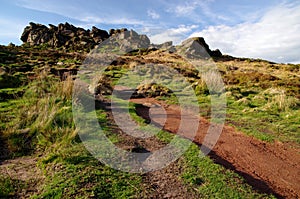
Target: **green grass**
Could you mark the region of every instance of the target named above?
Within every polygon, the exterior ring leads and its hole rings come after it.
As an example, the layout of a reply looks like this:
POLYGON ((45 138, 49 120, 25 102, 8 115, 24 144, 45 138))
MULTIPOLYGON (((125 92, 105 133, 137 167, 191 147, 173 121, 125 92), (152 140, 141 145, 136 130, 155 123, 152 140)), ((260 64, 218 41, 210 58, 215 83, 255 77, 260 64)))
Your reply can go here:
MULTIPOLYGON (((64 90, 71 82, 60 82, 55 79, 43 79, 43 82, 33 82, 23 97, 23 98, 0 103, 1 112, 3 133, 2 138, 5 140, 12 157, 27 155, 34 153, 42 154, 38 167, 43 171, 46 178, 45 182, 41 183, 41 189, 39 193, 34 195, 32 198, 131 198, 140 192, 141 176, 123 172, 110 168, 101 163, 90 154, 85 148, 81 142, 76 132, 72 116, 71 97, 70 93, 73 89, 68 90, 64 90), (8 119, 8 112, 12 115, 11 120, 8 119)), ((121 140, 116 134, 112 133, 107 124, 106 113, 102 110, 97 110, 98 119, 107 137, 114 143, 121 140)), ((15 182, 8 179, 0 179, 1 196, 6 196, 13 195, 20 191, 14 187, 15 182)))
MULTIPOLYGON (((0 91, 1 98, 0 103, 0 141, 5 143, 1 149, 9 151, 9 158, 27 155, 39 155, 40 159, 37 166, 42 170, 46 178, 44 182, 40 182, 40 189, 32 198, 137 198, 144 190, 142 175, 118 171, 102 164, 87 151, 80 140, 73 121, 71 101, 73 81, 69 80, 62 82, 39 69, 44 67, 43 61, 57 62, 59 60, 68 64, 79 64, 79 62, 62 56, 58 59, 44 58, 36 52, 45 50, 48 46, 41 46, 27 49, 35 54, 29 58, 16 56, 15 52, 6 51, 0 52, 0 67, 9 66, 10 69, 16 70, 20 67, 26 67, 38 76, 35 80, 24 83, 25 75, 19 73, 1 77, 0 81, 7 83, 0 91), (23 92, 25 83, 27 85, 26 90, 21 97, 18 92, 23 92), (6 94, 11 95, 13 99, 6 98, 6 94), (6 60, 16 62, 7 64, 6 60)), ((289 76, 288 80, 284 78, 272 82, 277 86, 272 90, 266 90, 270 84, 269 80, 261 78, 258 72, 248 77, 240 76, 244 73, 238 73, 227 78, 237 78, 239 83, 227 87, 228 95, 227 124, 231 124, 248 134, 267 141, 277 140, 300 143, 299 124, 300 113, 299 106, 299 98, 294 97, 298 91, 297 84, 298 78, 289 76), (257 77, 262 83, 255 82, 257 77)), ((196 190, 204 198, 273 198, 264 194, 259 194, 255 191, 239 176, 233 172, 215 163, 207 157, 199 158, 199 147, 193 144, 179 160, 178 164, 184 172, 178 177, 190 189, 196 190)), ((28 188, 31 182, 25 182, 0 175, 0 198, 13 197, 24 189, 28 188)), ((106 136, 115 144, 123 140, 112 130, 104 110, 97 110, 98 120, 106 136)), ((207 88, 203 85, 197 91, 201 115, 209 119, 211 110, 210 105, 211 97, 207 92, 207 88)), ((135 111, 137 105, 129 102, 129 111, 132 118, 146 131, 156 132, 157 130, 154 126, 145 125, 146 121, 138 116, 135 111)), ((125 66, 115 66, 104 73, 111 79, 113 84, 128 71, 125 66)), ((167 132, 158 131, 156 137, 166 143, 170 143, 175 136, 167 132)), ((287 75, 299 71, 299 66, 287 65, 283 67, 274 64, 273 68, 283 69, 287 75)), ((179 103, 175 96, 161 98, 172 104, 179 103)), ((139 76, 134 76, 131 82, 133 86, 139 80, 139 76)), ((177 59, 179 66, 183 68, 186 64, 177 59)), ((255 66, 259 71, 261 66, 255 66)), ((182 71, 188 74, 187 70, 182 71)))
POLYGON ((239 100, 231 96, 228 97, 228 107, 227 111, 228 115, 227 119, 228 123, 232 124, 242 131, 250 135, 252 135, 262 140, 267 141, 272 141, 277 140, 285 142, 291 142, 300 143, 300 131, 299 127, 300 123, 296 118, 300 118, 300 111, 299 107, 300 103, 296 98, 284 95, 285 96, 280 96, 280 94, 271 94, 267 91, 260 91, 256 94, 247 95, 243 97, 239 100))
POLYGON ((18 99, 1 102, 0 105, 1 112, 0 116, 1 120, 0 126, 2 130, 1 137, 5 142, 10 153, 9 155, 12 157, 27 155, 34 151, 48 147, 54 143, 68 139, 68 136, 71 136, 75 130, 72 118, 72 113, 70 97, 70 90, 66 91, 61 87, 68 88, 67 83, 59 82, 55 79, 48 79, 50 80, 43 79, 44 81, 39 83, 37 82, 30 84, 23 97, 18 99))
MULTIPOLYGON (((141 189, 140 183, 142 179, 140 175, 127 173, 113 169, 103 164, 89 153, 84 146, 79 140, 69 140, 69 142, 62 142, 63 146, 53 146, 46 156, 40 161, 40 166, 43 170, 47 179, 41 193, 32 198, 115 198, 136 198, 136 195, 140 193, 141 189)), ((106 136, 114 143, 120 141, 119 135, 114 134, 109 127, 107 119, 107 114, 102 110, 96 110, 97 118, 106 136)))
MULTIPOLYGON (((227 106, 226 110, 227 114, 226 119, 226 124, 234 126, 239 130, 249 135, 264 141, 272 142, 276 140, 284 142, 292 142, 300 144, 300 128, 299 130, 300 122, 299 120, 300 116, 300 102, 297 98, 280 93, 270 94, 268 90, 255 89, 253 90, 240 90, 236 91, 232 90, 226 93, 227 106)), ((211 117, 211 95, 201 94, 197 96, 200 111, 200 115, 208 119, 211 117)), ((179 104, 175 96, 169 97, 159 97, 160 100, 163 100, 170 104, 179 104)))
POLYGON ((3 176, 1 173, 0 178, 0 198, 13 198, 15 196, 16 192, 20 191, 24 188, 26 188, 24 183, 18 180, 11 179, 9 176, 3 176))
POLYGON ((137 194, 140 190, 141 177, 135 174, 131 174, 115 170, 101 163, 91 155, 87 151, 81 143, 77 143, 71 145, 67 148, 55 152, 49 153, 40 163, 41 167, 42 167, 47 178, 41 193, 32 198, 112 198, 131 198, 137 194))

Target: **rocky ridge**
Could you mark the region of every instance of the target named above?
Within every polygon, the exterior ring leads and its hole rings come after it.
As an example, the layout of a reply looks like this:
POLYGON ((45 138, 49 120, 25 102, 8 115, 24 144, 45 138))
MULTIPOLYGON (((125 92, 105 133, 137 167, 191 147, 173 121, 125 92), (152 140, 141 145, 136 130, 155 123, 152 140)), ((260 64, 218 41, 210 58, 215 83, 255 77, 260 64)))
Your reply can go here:
MULTIPOLYGON (((97 28, 94 25, 90 31, 67 23, 63 24, 61 23, 56 26, 49 23, 49 27, 41 24, 30 22, 28 27, 26 26, 21 36, 21 40, 26 44, 31 46, 46 45, 47 47, 60 48, 67 50, 82 50, 89 51, 109 38, 109 45, 112 44, 119 47, 121 51, 126 52, 142 49, 167 49, 171 51, 176 51, 175 47, 171 41, 160 44, 151 44, 149 38, 145 35, 141 35, 132 30, 128 31, 126 28, 118 29, 110 29, 109 32, 97 28)), ((181 46, 188 52, 187 54, 191 57, 198 58, 217 57, 221 57, 222 53, 218 50, 211 51, 203 37, 193 37, 195 38, 190 38, 184 41, 181 46)))

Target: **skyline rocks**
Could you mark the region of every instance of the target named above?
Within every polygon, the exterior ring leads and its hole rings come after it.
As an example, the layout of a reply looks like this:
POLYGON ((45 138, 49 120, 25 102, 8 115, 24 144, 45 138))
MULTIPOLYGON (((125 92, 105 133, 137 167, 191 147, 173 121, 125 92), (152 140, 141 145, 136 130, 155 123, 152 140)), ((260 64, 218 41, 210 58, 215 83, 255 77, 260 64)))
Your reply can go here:
POLYGON ((65 24, 61 23, 56 26, 49 23, 49 27, 41 24, 30 22, 29 25, 25 27, 20 39, 26 44, 33 46, 45 45, 46 47, 55 48, 61 48, 67 50, 71 50, 75 51, 80 50, 90 51, 97 46, 102 45, 108 41, 110 45, 119 46, 121 51, 126 52, 142 49, 166 49, 175 52, 177 47, 182 50, 184 48, 186 52, 184 53, 191 57, 196 58, 221 57, 222 53, 218 49, 212 51, 202 37, 187 38, 189 39, 183 41, 181 45, 174 47, 171 40, 162 44, 151 44, 147 35, 139 34, 132 30, 128 31, 126 28, 118 29, 110 29, 109 32, 97 28, 94 25, 90 31, 73 25, 66 22, 65 24))
POLYGON ((32 46, 40 45, 45 44, 51 47, 58 48, 63 47, 63 48, 76 50, 83 49, 91 49, 97 44, 105 40, 110 36, 108 32, 104 30, 99 29, 94 26, 93 25, 92 30, 86 30, 82 28, 76 27, 68 23, 63 24, 61 23, 56 26, 49 23, 49 27, 41 24, 37 24, 32 22, 30 22, 29 26, 26 26, 21 36, 21 40, 25 43, 27 43, 32 46))

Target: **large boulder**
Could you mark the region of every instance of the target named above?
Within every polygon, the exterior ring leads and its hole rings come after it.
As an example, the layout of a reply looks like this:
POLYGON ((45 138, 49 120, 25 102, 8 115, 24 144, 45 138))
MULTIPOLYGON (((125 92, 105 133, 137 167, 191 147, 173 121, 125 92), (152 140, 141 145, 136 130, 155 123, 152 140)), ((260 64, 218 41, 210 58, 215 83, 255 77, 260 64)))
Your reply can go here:
POLYGON ((205 41, 203 37, 193 37, 183 41, 181 45, 177 47, 179 52, 182 54, 183 54, 189 58, 197 58, 204 59, 212 57, 218 57, 222 56, 222 53, 218 49, 213 51, 210 49, 208 45, 205 41))
POLYGON ((150 39, 145 35, 140 35, 136 32, 133 30, 127 31, 129 30, 123 29, 115 30, 111 29, 110 32, 110 36, 109 40, 106 41, 108 42, 101 45, 100 44, 100 48, 111 50, 119 49, 120 54, 121 53, 126 53, 141 49, 148 49, 150 46, 150 39))

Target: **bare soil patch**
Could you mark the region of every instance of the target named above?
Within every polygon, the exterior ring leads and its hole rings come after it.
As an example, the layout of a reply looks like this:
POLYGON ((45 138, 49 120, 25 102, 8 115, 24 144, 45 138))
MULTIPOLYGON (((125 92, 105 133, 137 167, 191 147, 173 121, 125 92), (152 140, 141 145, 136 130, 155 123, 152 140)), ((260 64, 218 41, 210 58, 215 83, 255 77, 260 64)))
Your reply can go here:
MULTIPOLYGON (((245 178, 246 181, 255 189, 261 192, 268 193, 272 193, 279 198, 300 198, 300 154, 298 150, 290 148, 284 144, 278 142, 274 143, 267 143, 246 135, 229 126, 225 126, 217 143, 209 155, 215 162, 233 170, 245 178)), ((175 105, 168 105, 163 102, 150 98, 145 98, 141 99, 132 99, 131 101, 141 104, 161 104, 167 113, 167 119, 164 124, 159 117, 155 118, 155 114, 159 115, 159 112, 155 113, 155 110, 151 110, 152 122, 159 125, 163 125, 163 129, 172 133, 176 133, 180 122, 180 107, 175 105)), ((197 134, 193 140, 187 132, 184 136, 187 138, 191 139, 200 146, 210 124, 206 119, 200 117, 200 123, 197 134)), ((144 118, 149 120, 149 106, 142 106, 137 109, 138 114, 144 118)), ((192 115, 189 117, 197 117, 192 115)), ((161 109, 155 109, 158 111, 161 109)))

